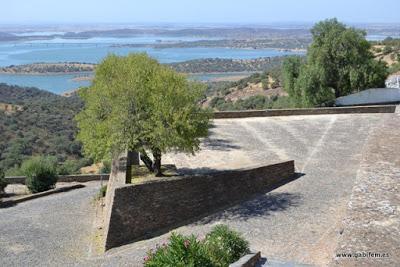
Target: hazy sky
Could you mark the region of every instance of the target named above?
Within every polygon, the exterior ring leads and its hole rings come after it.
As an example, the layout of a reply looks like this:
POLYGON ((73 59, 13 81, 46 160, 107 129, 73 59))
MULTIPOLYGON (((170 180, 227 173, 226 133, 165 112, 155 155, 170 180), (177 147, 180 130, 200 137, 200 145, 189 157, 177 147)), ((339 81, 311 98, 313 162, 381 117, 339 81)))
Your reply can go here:
POLYGON ((345 22, 400 22, 399 13, 400 0, 1 0, 1 10, 0 23, 25 23, 66 22, 85 23, 89 22, 124 23, 156 22, 215 23, 252 23, 291 22, 314 22, 325 18, 336 17, 345 22))

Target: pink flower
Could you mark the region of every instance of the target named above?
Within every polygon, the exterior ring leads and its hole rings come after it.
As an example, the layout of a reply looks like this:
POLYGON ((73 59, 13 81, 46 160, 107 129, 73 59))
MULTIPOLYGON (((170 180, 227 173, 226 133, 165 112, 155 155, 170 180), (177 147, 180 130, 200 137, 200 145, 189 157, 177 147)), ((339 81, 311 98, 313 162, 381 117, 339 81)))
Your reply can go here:
POLYGON ((149 256, 145 256, 144 258, 144 262, 146 262, 150 259, 149 256))
POLYGON ((190 241, 189 240, 185 240, 184 243, 185 248, 188 248, 190 244, 190 241))

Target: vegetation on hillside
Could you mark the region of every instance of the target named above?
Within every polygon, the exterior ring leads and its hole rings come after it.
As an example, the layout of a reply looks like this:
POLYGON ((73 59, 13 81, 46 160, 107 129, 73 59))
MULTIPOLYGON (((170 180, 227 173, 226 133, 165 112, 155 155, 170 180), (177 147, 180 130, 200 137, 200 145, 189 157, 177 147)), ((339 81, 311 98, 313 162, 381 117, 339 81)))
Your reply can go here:
POLYGON ((372 42, 373 47, 373 51, 375 55, 376 58, 384 61, 388 63, 389 67, 389 73, 395 73, 400 71, 400 39, 396 39, 389 37, 382 41, 378 41, 372 42))
POLYGON ((232 39, 210 40, 187 41, 173 42, 169 42, 165 43, 161 42, 154 44, 117 44, 112 46, 117 47, 151 47, 156 49, 177 48, 209 47, 225 47, 243 49, 269 49, 267 48, 290 50, 305 50, 311 42, 311 38, 308 36, 289 36, 264 39, 266 38, 258 38, 254 36, 248 39, 232 39))
POLYGON ((90 72, 94 70, 95 64, 84 63, 68 62, 64 62, 62 63, 37 63, 21 65, 13 65, 5 67, 0 67, 0 73, 11 74, 35 74, 56 73, 69 73, 86 72, 90 72))
POLYGON ((169 64, 173 69, 179 72, 184 73, 202 73, 237 72, 244 72, 265 71, 269 70, 281 65, 285 57, 265 57, 267 58, 247 59, 221 59, 219 58, 199 59, 182 62, 174 63, 169 64))
POLYGON ((362 90, 375 87, 384 87, 386 78, 388 74, 386 63, 375 60, 372 52, 370 43, 365 39, 365 32, 353 28, 349 28, 335 19, 330 19, 318 23, 312 28, 313 42, 308 50, 306 63, 304 63, 298 58, 292 57, 285 60, 283 67, 284 88, 289 94, 294 103, 299 107, 317 106, 329 104, 333 102, 335 98, 353 93, 362 90))
POLYGON ((219 111, 236 110, 274 109, 287 108, 294 107, 290 100, 285 94, 282 89, 281 67, 276 67, 267 71, 253 74, 246 78, 233 82, 219 82, 209 83, 206 94, 206 98, 203 102, 203 104, 219 111))
POLYGON ((84 144, 84 151, 88 156, 97 160, 102 160, 125 150, 140 151, 142 159, 150 171, 154 171, 157 176, 161 176, 161 154, 172 150, 193 153, 199 149, 200 142, 199 138, 207 136, 209 113, 199 107, 198 102, 204 92, 201 84, 188 82, 185 76, 178 73, 152 59, 145 54, 131 54, 126 57, 110 55, 96 68, 96 72, 92 87, 81 91, 80 95, 85 102, 85 108, 77 117, 78 125, 80 129, 78 137, 84 144), (154 162, 146 155, 147 150, 152 153, 154 162))
POLYGON ((21 110, 8 114, 0 110, 0 130, 1 134, 0 143, 0 168, 4 169, 8 175, 17 174, 19 167, 23 161, 35 155, 52 155, 56 157, 57 161, 61 163, 68 159, 73 160, 77 160, 81 158, 81 144, 75 138, 77 131, 76 124, 73 119, 76 113, 82 108, 83 104, 81 100, 77 97, 66 98, 52 93, 33 88, 29 88, 0 84, 0 97, 1 101, 9 104, 21 106, 21 110))
MULTIPOLYGON (((211 58, 199 59, 173 63, 164 64, 181 73, 212 73, 235 72, 244 72, 265 71, 281 65, 285 57, 261 57, 263 58, 249 59, 229 59, 211 58)), ((66 62, 64 63, 37 63, 22 65, 13 65, 6 67, 0 67, 0 73, 13 74, 44 74, 49 73, 56 74, 86 72, 93 72, 97 64, 81 63, 74 63, 66 62)))

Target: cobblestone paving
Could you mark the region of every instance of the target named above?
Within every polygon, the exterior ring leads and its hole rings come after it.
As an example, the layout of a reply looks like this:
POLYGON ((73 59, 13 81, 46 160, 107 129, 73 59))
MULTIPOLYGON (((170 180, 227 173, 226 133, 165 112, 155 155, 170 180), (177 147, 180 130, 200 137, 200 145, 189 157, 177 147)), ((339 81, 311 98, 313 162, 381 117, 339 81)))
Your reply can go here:
MULTIPOLYGON (((347 206, 362 158, 363 149, 370 132, 375 130, 386 116, 382 114, 359 114, 355 115, 333 115, 257 118, 215 121, 211 136, 202 143, 203 150, 194 157, 189 157, 181 154, 168 156, 165 163, 174 163, 185 171, 207 171, 214 169, 228 169, 241 168, 295 159, 297 171, 304 174, 302 177, 271 192, 221 212, 216 213, 189 225, 175 229, 179 232, 204 236, 215 224, 224 223, 239 231, 250 241, 251 249, 259 251, 272 262, 292 262, 304 264, 325 265, 331 261, 337 244, 338 231, 347 206)), ((72 238, 76 239, 76 247, 82 251, 73 257, 67 258, 57 249, 53 249, 51 257, 39 252, 41 246, 47 247, 51 245, 38 243, 39 248, 35 250, 29 255, 23 256, 21 263, 26 263, 30 257, 36 265, 53 266, 52 261, 58 257, 67 265, 72 262, 77 266, 140 266, 146 251, 167 239, 169 234, 114 249, 99 257, 90 257, 87 249, 81 248, 86 243, 79 241, 88 235, 88 225, 84 218, 81 227, 76 223, 83 219, 79 216, 92 208, 86 204, 90 190, 75 198, 74 205, 81 205, 80 213, 71 212, 65 218, 65 224, 74 226, 72 238)), ((11 244, 15 238, 12 233, 17 234, 17 226, 11 228, 2 217, 15 217, 20 211, 28 217, 29 209, 18 206, 0 212, 0 236, 2 244, 11 244), (4 238, 1 228, 4 224, 8 233, 4 238)), ((71 246, 62 238, 49 238, 58 230, 50 229, 45 235, 54 248, 71 246)), ((34 244, 28 234, 35 230, 28 218, 25 218, 26 235, 25 242, 34 244)), ((47 217, 36 219, 35 224, 46 224, 47 217)), ((64 197, 65 206, 70 205, 70 198, 64 197)), ((48 209, 60 208, 59 204, 53 206, 49 203, 48 209)), ((61 215, 54 213, 53 221, 61 215)), ((68 236, 70 226, 63 233, 68 236)), ((0 257, 0 265, 5 260, 0 257)), ((12 262, 18 263, 19 257, 12 262)))
POLYGON ((341 254, 351 254, 358 253, 359 258, 336 258, 332 265, 349 266, 400 266, 400 129, 400 113, 393 116, 387 116, 380 127, 372 133, 367 144, 356 184, 353 190, 346 217, 343 223, 343 232, 336 253, 341 254), (372 256, 368 253, 380 253, 382 257, 372 256))

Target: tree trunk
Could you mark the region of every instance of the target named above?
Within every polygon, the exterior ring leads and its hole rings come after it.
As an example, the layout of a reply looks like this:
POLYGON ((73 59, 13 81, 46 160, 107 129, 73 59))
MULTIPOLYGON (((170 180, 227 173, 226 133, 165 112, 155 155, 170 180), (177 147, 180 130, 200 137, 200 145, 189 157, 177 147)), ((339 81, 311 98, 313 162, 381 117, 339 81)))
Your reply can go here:
POLYGON ((141 150, 140 153, 140 158, 143 162, 150 172, 154 172, 153 166, 153 162, 148 156, 144 150, 141 150))
POLYGON ((156 150, 153 150, 153 155, 154 161, 153 166, 154 172, 156 177, 161 177, 163 176, 161 168, 161 153, 158 149, 154 149, 156 150))

